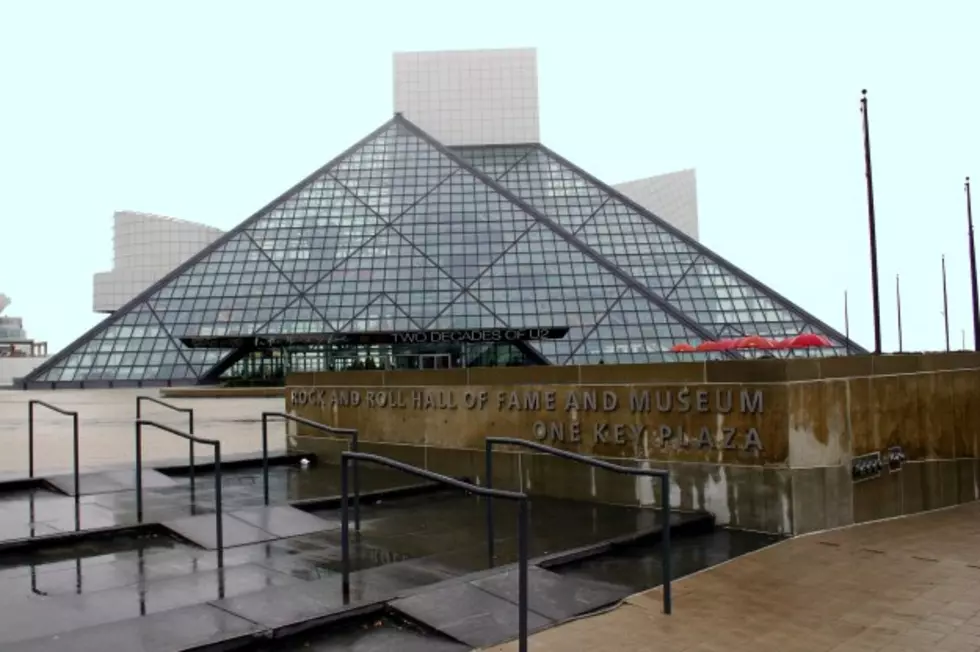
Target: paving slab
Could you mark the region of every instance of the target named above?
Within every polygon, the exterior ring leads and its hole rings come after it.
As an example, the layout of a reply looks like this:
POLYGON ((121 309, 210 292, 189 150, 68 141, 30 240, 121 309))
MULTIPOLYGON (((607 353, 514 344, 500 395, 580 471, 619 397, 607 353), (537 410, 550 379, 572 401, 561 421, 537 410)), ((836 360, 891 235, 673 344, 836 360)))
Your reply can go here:
MULTIPOLYGON (((459 583, 394 601, 389 605, 394 609, 427 626, 475 648, 491 646, 517 637, 519 617, 517 606, 509 601, 486 592, 468 583, 459 583)), ((529 609, 528 614, 528 631, 533 632, 552 626, 554 621, 529 609)))
POLYGON ((4 652, 107 652, 116 650, 130 652, 175 652, 218 642, 227 638, 257 633, 260 629, 256 624, 208 605, 197 605, 141 617, 128 619, 120 622, 74 630, 70 635, 54 635, 30 640, 4 647, 4 652))
MULTIPOLYGON (((530 609, 555 621, 561 621, 617 603, 633 593, 630 588, 589 580, 565 577, 540 568, 530 567, 528 571, 528 599, 530 609)), ((513 569, 472 582, 472 585, 516 605, 518 601, 518 571, 513 569)))
MULTIPOLYGON (((243 564, 218 571, 192 572, 179 576, 150 581, 145 577, 125 586, 87 593, 44 597, 32 596, 19 602, 7 604, 0 611, 0 650, 5 650, 5 644, 58 635, 93 626, 111 624, 138 617, 206 603, 210 601, 258 591, 268 587, 303 583, 284 574, 252 564, 243 564)), ((109 650, 126 649, 111 646, 109 650)))
POLYGON ((432 632, 426 632, 415 626, 393 618, 375 615, 367 619, 353 619, 349 622, 339 623, 321 631, 303 634, 284 640, 274 640, 264 645, 259 643, 254 652, 441 652, 471 652, 469 646, 432 632))
POLYGON ((336 614, 360 605, 378 603, 394 597, 403 590, 436 583, 449 578, 437 570, 428 568, 423 560, 409 562, 397 563, 357 572, 351 574, 349 600, 344 600, 341 575, 335 573, 323 579, 289 584, 283 587, 275 587, 243 595, 212 601, 210 604, 272 629, 286 627, 311 619, 336 614))
MULTIPOLYGON (((216 514, 204 514, 196 516, 184 517, 166 521, 161 524, 187 540, 206 549, 213 550, 217 549, 216 514)), ((279 537, 224 513, 222 517, 223 533, 223 543, 226 548, 275 540, 279 537)))
MULTIPOLYGON (((79 479, 80 490, 77 494, 82 495, 113 493, 135 489, 135 470, 115 470, 80 474, 79 479)), ((153 469, 146 468, 143 472, 143 484, 144 490, 148 489, 173 487, 177 484, 173 479, 153 469)), ((70 496, 76 495, 73 474, 68 473, 44 478, 47 483, 70 496)))
MULTIPOLYGON (((144 468, 142 474, 142 483, 144 490, 151 489, 163 489, 175 487, 181 484, 172 478, 152 468, 144 468)), ((108 479, 117 482, 126 489, 130 489, 135 490, 136 486, 135 469, 127 469, 125 470, 108 471, 103 474, 108 479)))
MULTIPOLYGON (((86 495, 117 492, 127 489, 122 484, 108 477, 102 472, 82 473, 79 477, 80 489, 78 495, 86 495)), ((45 482, 65 494, 71 496, 76 495, 73 473, 50 476, 44 478, 45 482)))
POLYGON ((45 536, 59 533, 61 531, 49 525, 39 523, 11 522, 6 522, 0 519, 0 543, 15 541, 41 536, 45 536))
POLYGON ((295 586, 277 587, 244 595, 211 602, 212 606, 258 624, 267 629, 276 629, 342 611, 344 606, 338 584, 330 593, 335 594, 332 600, 328 598, 328 592, 324 591, 322 596, 314 596, 296 590, 295 586))
POLYGON ((314 515, 290 506, 264 506, 249 509, 230 512, 229 516, 238 519, 276 536, 283 538, 311 534, 317 532, 338 529, 340 524, 322 519, 314 515))
MULTIPOLYGON (((75 512, 76 506, 74 498, 59 496, 53 498, 9 500, 0 503, 0 542, 76 531, 75 512)), ((77 528, 82 531, 103 528, 124 524, 123 520, 111 510, 92 504, 80 502, 78 506, 79 523, 77 528)))

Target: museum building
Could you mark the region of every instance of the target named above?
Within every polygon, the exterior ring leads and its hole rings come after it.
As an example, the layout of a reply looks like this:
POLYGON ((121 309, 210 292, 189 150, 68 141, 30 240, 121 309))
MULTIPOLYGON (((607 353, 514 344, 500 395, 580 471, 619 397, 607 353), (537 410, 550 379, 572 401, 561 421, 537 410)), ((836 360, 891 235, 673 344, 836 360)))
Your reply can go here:
POLYGON ((555 365, 641 363, 759 355, 757 351, 673 352, 677 345, 756 335, 774 339, 815 332, 831 343, 816 354, 827 356, 864 352, 859 346, 618 191, 539 143, 446 147, 399 113, 393 118, 146 289, 19 382, 22 387, 114 387, 219 383, 230 378, 282 378, 287 372, 367 368, 443 368, 508 365, 555 365))

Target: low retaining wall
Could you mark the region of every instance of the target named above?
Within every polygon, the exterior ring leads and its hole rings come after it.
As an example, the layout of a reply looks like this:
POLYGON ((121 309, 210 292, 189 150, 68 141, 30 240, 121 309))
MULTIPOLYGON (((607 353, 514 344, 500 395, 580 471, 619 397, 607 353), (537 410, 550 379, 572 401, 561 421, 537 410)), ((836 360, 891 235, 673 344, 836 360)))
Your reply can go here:
MULTIPOLYGON (((946 354, 822 359, 739 361, 659 365, 613 365, 420 371, 357 371, 291 375, 284 394, 288 412, 335 426, 358 428, 363 449, 450 475, 483 476, 483 439, 489 435, 519 437, 623 463, 672 470, 672 504, 714 512, 720 523, 767 532, 797 534, 952 505, 978 499, 977 432, 980 427, 980 404, 972 400, 980 391, 980 354, 946 354), (854 465, 877 456, 886 460, 876 471, 855 477, 854 465), (901 451, 892 468, 887 463, 889 451, 901 451)), ((495 484, 559 497, 644 505, 658 503, 656 486, 648 479, 620 476, 531 452, 500 451, 495 462, 495 484)), ((330 458, 346 447, 301 427, 291 430, 290 444, 330 458)))

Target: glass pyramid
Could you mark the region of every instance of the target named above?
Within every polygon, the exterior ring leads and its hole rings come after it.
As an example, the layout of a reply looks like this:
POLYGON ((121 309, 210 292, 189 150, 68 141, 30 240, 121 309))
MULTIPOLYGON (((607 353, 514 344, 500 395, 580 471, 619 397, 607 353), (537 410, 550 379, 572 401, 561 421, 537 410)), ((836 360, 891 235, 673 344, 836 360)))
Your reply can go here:
POLYGON ((521 346, 540 364, 659 362, 692 357, 669 352, 673 345, 744 334, 785 335, 817 331, 843 347, 845 338, 627 199, 540 145, 448 149, 398 115, 153 285, 25 378, 26 385, 172 383, 210 382, 265 340, 306 337, 306 342, 324 342, 379 333, 490 329, 568 329, 564 338, 526 341, 521 346))

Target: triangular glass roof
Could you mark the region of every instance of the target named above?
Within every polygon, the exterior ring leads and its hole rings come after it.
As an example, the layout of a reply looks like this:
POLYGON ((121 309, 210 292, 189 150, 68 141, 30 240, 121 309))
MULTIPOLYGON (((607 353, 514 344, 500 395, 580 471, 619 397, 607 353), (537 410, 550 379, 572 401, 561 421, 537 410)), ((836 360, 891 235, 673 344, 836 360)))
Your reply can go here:
POLYGON ((449 150, 398 115, 336 159, 321 168, 127 304, 31 374, 27 382, 136 381, 192 382, 214 377, 216 370, 227 368, 241 352, 187 346, 185 338, 252 338, 294 334, 324 335, 400 331, 487 328, 569 328, 566 338, 526 343, 545 362, 556 364, 668 361, 677 358, 669 349, 676 344, 714 338, 721 330, 767 334, 795 334, 805 328, 840 338, 801 311, 789 308, 714 255, 540 146, 449 150))
MULTIPOLYGON (((515 146, 489 146, 453 149, 459 156, 487 173, 499 184, 571 232, 574 236, 668 304, 690 318, 716 339, 758 334, 767 337, 790 337, 806 331, 824 334, 835 344, 835 348, 822 350, 822 354, 844 354, 848 345, 845 337, 660 218, 542 145, 530 144, 515 146)), ((862 350, 851 342, 850 351, 862 350)))

